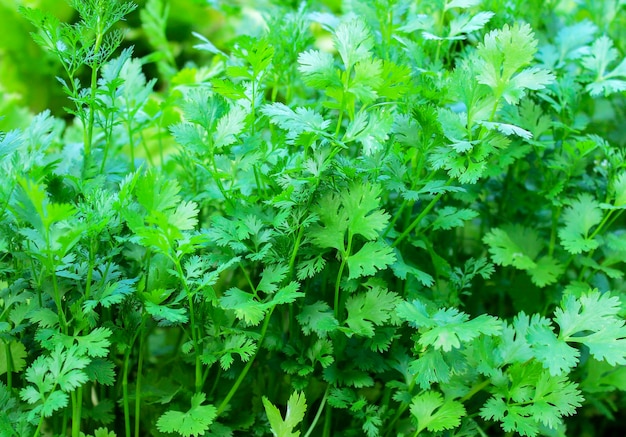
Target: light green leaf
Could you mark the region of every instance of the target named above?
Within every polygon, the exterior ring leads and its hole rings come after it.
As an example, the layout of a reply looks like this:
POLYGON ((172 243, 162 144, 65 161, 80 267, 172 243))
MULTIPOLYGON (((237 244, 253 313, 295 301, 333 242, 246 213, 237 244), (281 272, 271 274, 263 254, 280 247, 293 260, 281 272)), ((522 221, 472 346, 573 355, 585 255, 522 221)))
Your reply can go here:
POLYGON ((441 393, 433 391, 426 391, 414 397, 410 406, 410 411, 417 424, 416 435, 426 429, 431 432, 435 432, 452 429, 459 426, 461 418, 466 415, 465 407, 460 402, 452 400, 444 399, 441 393))
POLYGON ((157 427, 160 432, 174 432, 184 437, 196 436, 203 435, 209 428, 217 416, 217 409, 212 405, 202 405, 206 397, 205 393, 195 393, 191 399, 191 408, 185 412, 170 410, 163 414, 156 423, 157 427))
POLYGON ((577 199, 571 202, 570 206, 564 209, 562 217, 565 225, 559 230, 558 234, 565 249, 572 254, 577 254, 595 249, 599 246, 598 240, 590 233, 591 229, 602 221, 603 216, 599 203, 589 193, 584 193, 579 195, 577 199))
POLYGON ((375 275, 378 270, 383 270, 389 265, 394 263, 396 259, 393 248, 389 246, 381 241, 370 241, 365 243, 361 249, 356 253, 347 258, 347 262, 349 270, 349 279, 353 279, 365 276, 375 275))
POLYGON ((293 392, 288 401, 286 414, 284 420, 279 410, 263 395, 262 400, 269 421, 271 426, 272 434, 276 437, 300 437, 300 431, 294 431, 294 428, 298 426, 304 418, 307 406, 304 393, 293 392))

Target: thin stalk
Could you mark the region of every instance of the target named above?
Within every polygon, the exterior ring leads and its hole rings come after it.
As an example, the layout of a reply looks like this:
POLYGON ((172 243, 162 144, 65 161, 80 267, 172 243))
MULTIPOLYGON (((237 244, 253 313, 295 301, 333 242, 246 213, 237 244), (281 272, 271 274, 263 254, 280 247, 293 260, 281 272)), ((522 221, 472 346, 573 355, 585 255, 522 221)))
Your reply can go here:
POLYGON ((486 379, 473 386, 471 390, 458 401, 462 403, 467 401, 477 393, 484 389, 485 388, 491 383, 490 379, 486 379))
POLYGON ((339 135, 342 123, 344 108, 344 103, 345 105, 344 98, 344 92, 342 92, 342 98, 341 96, 340 106, 337 123, 334 135, 336 139, 339 135))
POLYGON ((309 437, 313 431, 318 421, 321 416, 321 414, 324 409, 328 394, 329 390, 329 386, 327 386, 326 390, 322 399, 319 406, 315 416, 307 431, 304 435, 304 437, 309 437))
POLYGON ((98 25, 96 31, 96 39, 93 52, 94 64, 92 67, 91 76, 91 92, 89 110, 89 116, 84 137, 84 149, 85 159, 83 165, 83 174, 88 169, 91 158, 93 135, 93 129, 95 118, 95 113, 94 108, 96 99, 98 70, 99 70, 96 59, 99 54, 104 34, 103 34, 101 26, 101 19, 97 20, 98 25))
MULTIPOLYGON (((387 431, 384 435, 385 437, 390 436, 394 425, 399 419, 406 410, 410 404, 406 403, 402 403, 398 409, 396 413, 389 424, 386 428, 387 431)), ((408 386, 408 393, 412 392, 415 386, 417 378, 417 375, 414 375, 408 386)))
POLYGON ((221 415, 245 378, 256 358, 260 350, 267 331, 272 314, 275 307, 271 307, 264 321, 261 331, 260 337, 257 348, 254 355, 249 360, 228 393, 219 406, 217 410, 217 416, 221 415))
POLYGON ((75 391, 71 393, 72 407, 72 437, 79 437, 81 428, 82 402, 82 386, 79 386, 75 391))
POLYGON ((90 238, 89 253, 89 267, 87 273, 85 288, 84 299, 87 300, 90 298, 91 288, 92 277, 95 265, 95 257, 94 238, 92 237, 90 238))
POLYGON ((144 352, 143 354, 144 346, 143 324, 146 319, 142 319, 142 324, 139 331, 142 333, 139 336, 139 355, 137 367, 136 387, 135 404, 135 418, 134 437, 140 437, 140 426, 141 388, 143 364, 144 352))
POLYGON ((389 232, 393 229, 394 229, 396 223, 401 216, 404 209, 408 204, 408 201, 405 199, 398 210, 394 215, 392 220, 391 221, 387 226, 382 235, 382 238, 385 238, 389 232))
POLYGON ((202 386, 202 369, 200 347, 195 319, 194 299, 190 289, 185 278, 179 258, 172 257, 188 299, 190 318, 190 325, 192 340, 194 346, 195 364, 195 393, 200 393, 202 386))
POLYGON ((304 232, 304 226, 300 225, 296 238, 290 259, 289 264, 289 273, 292 278, 294 273, 295 267, 295 262, 304 232))
POLYGON ((562 207, 557 207, 559 208, 553 209, 551 229, 550 239, 549 244, 548 255, 551 256, 553 255, 556 244, 556 238, 557 234, 558 222, 562 209, 562 207))
POLYGON ((127 132, 129 144, 130 154, 130 159, 131 171, 134 172, 135 170, 135 147, 133 137, 134 137, 132 127, 131 114, 127 104, 127 132))
POLYGON ((342 312, 340 306, 341 302, 340 295, 340 286, 341 280, 347 261, 348 257, 350 256, 353 236, 350 230, 348 233, 348 242, 346 250, 342 255, 342 259, 335 283, 334 298, 334 302, 335 318, 340 321, 340 316, 342 312))
MULTIPOLYGON (((590 240, 594 239, 597 234, 607 226, 607 222, 610 225, 617 219, 623 210, 618 211, 618 213, 609 221, 614 210, 610 210, 606 215, 601 222, 594 231, 589 237, 590 240)), ((584 266, 581 270, 578 277, 578 281, 582 281, 585 274, 589 268, 589 266, 584 266)), ((595 253, 595 249, 592 249, 587 255, 590 260, 595 253)))
POLYGON ((7 369, 7 387, 8 393, 12 393, 12 384, 13 360, 11 351, 10 342, 5 342, 5 352, 7 359, 6 363, 7 369))
POLYGON ((432 209, 444 194, 445 193, 441 192, 435 196, 426 207, 410 225, 398 236, 391 246, 391 247, 395 247, 411 233, 415 227, 417 227, 423 219, 432 209))
POLYGON ((213 384, 208 394, 208 397, 211 398, 211 397, 215 391, 218 385, 218 383, 221 377, 222 370, 221 366, 218 366, 218 371, 213 384))
POLYGON ((326 408, 326 412, 325 416, 324 427, 322 435, 322 437, 331 437, 332 417, 332 408, 328 407, 330 408, 326 408))
POLYGON ((128 389, 128 372, 130 356, 130 352, 132 348, 130 344, 125 352, 123 370, 122 381, 123 403, 124 418, 125 434, 126 437, 131 437, 130 411, 128 389))

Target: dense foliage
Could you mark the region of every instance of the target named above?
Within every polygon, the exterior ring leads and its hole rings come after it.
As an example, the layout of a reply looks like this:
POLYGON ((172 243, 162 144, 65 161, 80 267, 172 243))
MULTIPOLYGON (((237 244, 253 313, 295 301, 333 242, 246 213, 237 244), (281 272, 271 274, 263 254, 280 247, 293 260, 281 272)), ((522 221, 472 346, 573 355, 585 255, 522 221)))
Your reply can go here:
POLYGON ((62 20, 42 7, 11 10, 14 34, 0 50, 5 59, 36 57, 47 68, 2 65, 0 161, 0 436, 7 436, 345 436, 606 435, 625 432, 626 348, 624 264, 626 260, 626 107, 625 12, 621 1, 372 0, 287 2, 199 2, 71 0, 62 20), (64 94, 61 111, 53 90, 44 98, 51 108, 30 116, 27 81, 31 77, 58 76, 55 87, 64 94), (204 11, 187 19, 183 37, 170 31, 176 9, 204 11), (207 31, 206 17, 216 20, 217 41, 207 31), (31 29, 35 51, 19 30, 31 29))

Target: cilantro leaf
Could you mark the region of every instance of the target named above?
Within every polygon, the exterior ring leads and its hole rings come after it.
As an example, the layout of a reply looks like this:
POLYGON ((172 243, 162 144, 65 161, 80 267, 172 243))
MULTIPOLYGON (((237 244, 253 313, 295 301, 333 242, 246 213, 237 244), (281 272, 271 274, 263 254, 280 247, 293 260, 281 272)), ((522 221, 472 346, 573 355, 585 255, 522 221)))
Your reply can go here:
POLYGON ((560 229, 558 233, 564 248, 572 254, 577 254, 595 249, 599 246, 598 240, 590 232, 592 228, 600 223, 603 216, 598 202, 589 193, 584 193, 579 195, 577 199, 571 202, 570 206, 563 211, 563 216, 564 226, 560 229))
POLYGON ((489 246, 489 250, 495 263, 504 266, 512 266, 524 270, 534 268, 535 264, 534 259, 538 255, 542 248, 542 243, 536 230, 524 227, 520 225, 509 225, 501 229, 495 228, 485 235, 484 242, 489 246))
POLYGON ((334 331, 339 325, 338 321, 335 319, 333 311, 327 303, 319 301, 310 305, 305 305, 297 316, 297 319, 300 324, 305 335, 310 335, 311 332, 315 332, 318 336, 323 337, 327 336, 329 332, 334 331))
POLYGON ((590 53, 582 59, 583 66, 591 71, 594 76, 594 80, 586 86, 586 90, 593 96, 597 96, 602 95, 607 96, 614 93, 626 90, 626 59, 624 59, 614 68, 609 71, 609 65, 617 59, 618 55, 618 51, 613 46, 613 41, 605 35, 595 40, 591 47, 590 53))
POLYGON ((465 407, 460 402, 444 398, 439 392, 431 391, 426 391, 414 397, 410 406, 410 411, 417 424, 417 429, 415 435, 419 434, 422 430, 426 429, 432 432, 436 432, 455 428, 459 426, 461 417, 466 415, 465 407))
POLYGON ((374 325, 379 326, 388 321, 395 310, 400 300, 397 294, 381 288, 374 288, 364 293, 349 297, 346 302, 346 308, 348 315, 346 322, 351 331, 361 336, 370 337, 374 337, 374 325))
POLYGON ((559 339, 565 341, 586 344, 592 356, 598 360, 605 360, 613 366, 626 364, 626 329, 624 320, 618 317, 621 306, 619 299, 606 293, 602 294, 598 290, 583 294, 579 299, 570 295, 565 297, 560 307, 555 310, 555 322, 560 326, 559 339))
POLYGON ((436 349, 440 349, 447 352, 455 348, 460 348, 462 343, 469 342, 481 335, 496 335, 502 330, 502 324, 497 318, 483 314, 471 320, 468 315, 455 308, 439 309, 433 314, 427 310, 426 306, 417 299, 410 302, 404 302, 399 305, 397 313, 400 318, 420 328, 421 334, 417 342, 423 346, 431 345, 436 349))
POLYGON ((527 364, 517 364, 507 369, 508 378, 498 385, 498 392, 489 399, 481 409, 480 416, 488 420, 494 419, 501 422, 502 429, 506 432, 517 432, 521 435, 534 437, 539 434, 540 425, 555 429, 562 427, 562 417, 572 415, 584 400, 576 383, 569 381, 565 375, 559 376, 552 375, 542 369, 537 362, 527 364))
POLYGON ((299 65, 298 69, 302 74, 304 82, 309 86, 319 89, 324 89, 341 86, 341 82, 338 74, 338 70, 335 66, 333 56, 329 53, 316 50, 309 50, 299 54, 298 61, 299 65))
POLYGON ((304 418, 306 411, 306 399, 303 393, 293 392, 288 401, 286 414, 284 420, 279 410, 263 395, 262 400, 269 421, 271 426, 272 434, 276 437, 299 437, 301 432, 292 430, 301 423, 304 418))
POLYGON ((338 26, 333 35, 333 40, 336 48, 339 53, 347 72, 352 69, 356 63, 367 60, 371 57, 372 50, 374 45, 374 40, 367 26, 363 20, 357 18, 353 18, 343 22, 338 26))
POLYGON ((521 70, 524 67, 530 64, 537 49, 537 41, 529 25, 517 23, 512 26, 505 24, 503 28, 489 32, 477 49, 477 55, 484 62, 477 77, 478 82, 492 88, 498 97, 503 97, 510 104, 515 104, 523 97, 526 89, 537 90, 542 89, 555 79, 554 75, 546 70, 535 67, 521 70))
POLYGON ((326 130, 330 125, 330 121, 323 118, 320 114, 313 110, 308 108, 298 107, 295 111, 282 103, 275 103, 264 105, 261 109, 261 113, 269 117, 272 123, 276 124, 283 129, 287 131, 287 140, 288 144, 293 144, 302 133, 313 133, 319 136, 324 136, 326 130))
POLYGON ((259 324, 263 319, 265 315, 265 305, 262 303, 256 300, 254 295, 246 292, 234 287, 226 291, 220 299, 221 308, 233 310, 237 318, 243 320, 247 323, 254 326, 259 324))
POLYGON ((544 287, 557 281, 565 268, 555 259, 548 255, 537 257, 543 248, 543 242, 536 230, 515 224, 493 229, 484 236, 483 241, 489 246, 489 250, 495 263, 504 266, 513 266, 518 269, 527 271, 533 283, 540 287, 544 287))
POLYGON ((345 234, 348 230, 353 234, 360 234, 368 240, 374 240, 387 225, 389 218, 388 214, 378 209, 380 200, 381 187, 370 183, 354 183, 348 188, 343 190, 338 194, 332 192, 325 195, 318 203, 314 210, 322 225, 318 224, 310 226, 307 230, 310 232, 313 243, 323 248, 334 248, 342 252, 345 250, 345 234))
POLYGON ((393 248, 381 241, 369 241, 364 244, 359 251, 347 258, 347 262, 349 270, 349 279, 353 279, 365 276, 375 275, 378 270, 384 270, 388 265, 393 264, 396 260, 393 248))
POLYGON ((206 432, 217 416, 217 409, 212 405, 202 405, 206 398, 205 393, 195 393, 191 399, 191 408, 185 412, 170 410, 160 416, 156 424, 159 431, 171 433, 174 432, 184 437, 197 436, 202 435, 206 432))

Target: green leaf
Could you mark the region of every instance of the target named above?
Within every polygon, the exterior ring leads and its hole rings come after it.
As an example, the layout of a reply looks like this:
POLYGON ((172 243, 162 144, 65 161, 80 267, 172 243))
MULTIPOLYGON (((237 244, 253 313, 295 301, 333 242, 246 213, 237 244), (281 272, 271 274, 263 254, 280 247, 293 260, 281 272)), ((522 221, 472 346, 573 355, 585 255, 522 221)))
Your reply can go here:
POLYGON ((298 70, 302 73, 305 84, 320 90, 324 90, 331 87, 341 86, 341 82, 339 78, 338 71, 334 64, 334 57, 329 53, 316 50, 309 50, 299 54, 298 59, 298 70))
POLYGON ((399 296, 395 293, 386 290, 381 288, 374 288, 362 294, 354 295, 347 299, 345 306, 348 313, 346 323, 353 333, 361 336, 370 337, 374 337, 374 325, 378 326, 382 325, 390 319, 400 301, 399 296))
POLYGON ((617 59, 618 55, 618 51, 613 46, 613 41, 605 35, 595 40, 591 47, 590 53, 582 59, 583 66, 591 71, 595 77, 593 82, 589 83, 586 87, 591 96, 598 96, 602 95, 607 96, 613 93, 620 92, 626 90, 626 59, 623 59, 614 69, 609 71, 609 65, 617 59))
POLYGON ((507 371, 507 379, 498 384, 498 392, 487 401, 481 409, 480 416, 488 420, 496 420, 501 422, 502 429, 506 432, 515 432, 525 436, 534 436, 538 435, 542 425, 548 428, 557 429, 563 426, 562 417, 574 414, 576 408, 581 406, 583 399, 576 383, 569 381, 566 376, 554 376, 541 369, 539 363, 530 363, 513 365, 507 371))
POLYGON ((354 183, 348 189, 341 192, 341 202, 348 216, 349 227, 353 234, 359 234, 369 240, 376 239, 381 231, 385 228, 389 220, 389 214, 379 210, 380 196, 382 190, 380 186, 368 183, 354 183))
POLYGON ((237 318, 243 320, 247 323, 254 326, 259 324, 263 319, 265 315, 265 305, 255 299, 254 295, 233 287, 225 292, 220 301, 222 308, 234 311, 237 318))
POLYGON ((82 432, 80 433, 80 437, 117 437, 116 433, 114 431, 110 431, 106 428, 102 427, 95 430, 93 436, 91 435, 86 435, 82 432))
POLYGON ((478 212, 468 209, 459 209, 450 206, 446 206, 437 211, 437 216, 432 224, 433 230, 441 230, 439 229, 449 230, 453 228, 463 226, 465 221, 472 220, 478 216, 478 212))
POLYGON ((79 354, 94 357, 103 357, 109 354, 109 350, 110 342, 109 338, 112 334, 112 332, 109 328, 99 327, 92 330, 88 335, 74 337, 77 344, 76 352, 79 354))
POLYGON ((306 411, 306 399, 303 393, 294 392, 290 397, 287 404, 287 409, 284 420, 279 410, 264 396, 261 398, 271 427, 272 433, 275 437, 300 437, 300 431, 294 431, 294 428, 300 424, 304 418, 306 411))
POLYGON ((486 12, 482 11, 472 15, 470 14, 462 14, 452 19, 450 23, 450 28, 448 36, 444 39, 457 40, 467 39, 467 34, 482 29, 491 19, 495 14, 492 12, 486 12))
POLYGON ((245 120, 249 113, 242 107, 237 105, 233 105, 227 114, 220 118, 217 124, 213 140, 213 145, 216 150, 219 150, 223 147, 231 145, 237 141, 237 135, 241 134, 246 125, 245 120))
POLYGON ((195 393, 191 399, 191 408, 185 412, 170 410, 160 416, 156 424, 159 432, 174 432, 184 437, 196 436, 203 435, 209 428, 217 416, 217 409, 212 405, 202 405, 206 398, 205 393, 195 393))
POLYGON ((279 102, 265 105, 261 109, 261 113, 269 117, 272 123, 276 124, 283 129, 287 131, 287 140, 288 144, 293 144, 302 133, 313 133, 322 136, 326 133, 326 129, 330 126, 330 121, 324 119, 320 114, 313 110, 308 108, 298 107, 295 111, 284 104, 279 102))
POLYGON ((590 233, 591 229, 602 221, 603 215, 598 202, 589 193, 584 193, 579 195, 577 199, 571 202, 570 206, 565 209, 562 214, 564 225, 558 233, 564 248, 572 254, 578 254, 595 249, 599 246, 598 240, 590 233))
POLYGON ((115 385, 115 364, 108 359, 100 358, 95 358, 85 367, 84 371, 90 381, 109 386, 115 385))
POLYGON ((613 366, 626 364, 626 329, 624 320, 618 316, 621 308, 621 304, 618 298, 607 293, 602 294, 596 290, 583 295, 578 299, 570 295, 565 297, 560 307, 555 310, 555 321, 560 327, 559 337, 562 341, 581 343, 587 346, 591 355, 599 361, 604 360, 613 366))
POLYGON ((441 393, 433 391, 426 391, 414 397, 410 406, 410 411, 417 424, 416 435, 426 429, 431 432, 435 432, 457 428, 460 424, 461 418, 466 415, 465 407, 460 402, 448 399, 444 399, 441 393))
POLYGON ((564 272, 564 266, 555 259, 549 256, 544 256, 537 259, 534 268, 527 269, 533 283, 539 287, 544 287, 551 284, 556 283, 559 278, 564 272))
POLYGON ((531 269, 536 267, 534 260, 541 250, 543 245, 536 230, 524 227, 520 225, 507 225, 501 229, 495 228, 485 235, 484 241, 488 246, 494 262, 499 265, 508 266, 513 266, 519 269, 526 270, 531 269))
POLYGON ((418 359, 410 362, 410 371, 416 376, 416 380, 422 390, 429 389, 433 383, 440 383, 445 384, 449 382, 451 377, 451 368, 447 363, 441 350, 436 350, 432 348, 428 348, 426 352, 422 353, 418 359))
MULTIPOLYGON (((325 195, 318 203, 314 209, 322 225, 317 224, 308 227, 313 243, 322 248, 334 248, 342 252, 346 250, 344 246, 345 233, 349 230, 353 235, 358 234, 369 240, 374 240, 386 226, 389 220, 389 215, 379 209, 381 187, 377 185, 366 183, 352 183, 349 188, 342 190, 338 195, 332 192, 325 195)), ((382 246, 376 248, 382 251, 382 246)))
POLYGON ((537 315, 533 315, 530 321, 526 336, 528 342, 531 348, 533 355, 542 366, 548 369, 551 375, 555 376, 567 373, 577 365, 580 354, 578 350, 567 344, 564 340, 557 337, 553 330, 553 327, 549 319, 537 315))
POLYGON ((542 89, 555 79, 554 75, 546 70, 535 67, 521 70, 524 67, 530 64, 537 49, 537 42, 531 28, 528 24, 515 23, 512 27, 507 24, 501 29, 492 31, 485 35, 483 43, 479 44, 476 53, 484 63, 480 68, 480 72, 477 77, 478 82, 492 88, 498 97, 502 97, 510 104, 516 104, 524 95, 526 89, 537 90, 542 89))
POLYGON ((220 357, 220 365, 224 370, 228 370, 232 364, 233 360, 232 354, 238 354, 242 362, 246 362, 253 357, 257 349, 257 347, 253 340, 243 335, 238 335, 232 334, 226 338, 224 345, 224 350, 220 353, 224 354, 220 357))
POLYGON ((22 372, 26 365, 26 360, 27 354, 25 345, 18 341, 12 341, 8 343, 4 341, 0 341, 0 375, 4 375, 8 370, 8 363, 7 348, 10 352, 11 362, 11 371, 17 373, 22 372))
POLYGON ((353 18, 349 20, 342 22, 337 28, 333 35, 333 41, 347 71, 351 70, 358 62, 370 59, 374 44, 374 40, 366 24, 360 18, 353 18))
POLYGON ((261 275, 261 280, 257 286, 257 291, 262 291, 268 294, 274 294, 278 288, 278 284, 283 281, 286 276, 288 272, 288 266, 284 264, 267 265, 261 275))
POLYGON ((268 305, 279 305, 287 303, 293 303, 296 299, 304 297, 306 295, 298 290, 301 284, 295 281, 291 281, 287 286, 281 288, 267 304, 268 305))
POLYGON ((400 318, 420 328, 421 334, 417 342, 423 346, 431 345, 436 349, 440 349, 447 352, 455 348, 460 348, 462 343, 470 342, 481 335, 498 335, 502 328, 502 324, 497 318, 483 314, 471 320, 468 315, 455 308, 439 309, 433 314, 417 299, 410 302, 403 302, 398 307, 397 313, 400 318))
POLYGON ((305 305, 296 317, 302 328, 302 330, 305 335, 309 335, 314 332, 321 337, 327 336, 329 332, 336 330, 339 325, 338 321, 335 319, 333 311, 327 303, 319 301, 310 305, 305 305))
POLYGON ((364 244, 358 252, 348 257, 347 262, 349 270, 349 279, 353 279, 365 276, 375 275, 377 271, 385 269, 388 265, 393 264, 396 260, 393 248, 381 241, 369 241, 364 244))

